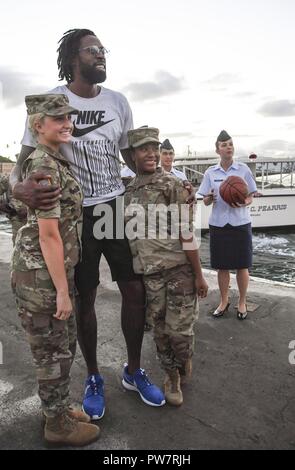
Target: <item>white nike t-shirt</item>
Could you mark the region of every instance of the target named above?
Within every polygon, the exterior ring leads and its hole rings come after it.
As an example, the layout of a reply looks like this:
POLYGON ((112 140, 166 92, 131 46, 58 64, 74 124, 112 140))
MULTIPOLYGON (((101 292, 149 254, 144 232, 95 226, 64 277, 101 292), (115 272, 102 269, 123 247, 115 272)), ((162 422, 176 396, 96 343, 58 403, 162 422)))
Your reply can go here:
MULTIPOLYGON (((133 128, 133 121, 131 109, 127 100, 121 93, 102 87, 99 95, 93 98, 83 98, 76 95, 69 90, 66 85, 59 86, 48 92, 68 95, 70 105, 79 110, 79 115, 71 115, 74 128, 71 140, 68 144, 61 144, 60 151, 71 164, 73 171, 83 190, 84 196, 84 206, 89 206, 109 201, 124 193, 125 189, 121 179, 120 170, 119 150, 128 148, 127 131, 133 128)), ((25 132, 21 144, 36 147, 37 143, 29 129, 27 120, 25 132)))

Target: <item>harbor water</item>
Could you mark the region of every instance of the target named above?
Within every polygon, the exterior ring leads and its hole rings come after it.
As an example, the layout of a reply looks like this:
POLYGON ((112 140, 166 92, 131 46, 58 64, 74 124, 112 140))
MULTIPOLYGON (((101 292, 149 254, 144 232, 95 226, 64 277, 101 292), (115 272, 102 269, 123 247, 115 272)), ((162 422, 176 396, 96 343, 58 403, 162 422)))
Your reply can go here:
MULTIPOLYGON (((295 230, 288 229, 279 231, 268 230, 264 232, 258 231, 253 231, 253 266, 249 273, 256 277, 265 278, 269 280, 295 284, 295 230)), ((200 252, 203 266, 210 269, 209 242, 209 233, 206 233, 202 235, 200 252)))

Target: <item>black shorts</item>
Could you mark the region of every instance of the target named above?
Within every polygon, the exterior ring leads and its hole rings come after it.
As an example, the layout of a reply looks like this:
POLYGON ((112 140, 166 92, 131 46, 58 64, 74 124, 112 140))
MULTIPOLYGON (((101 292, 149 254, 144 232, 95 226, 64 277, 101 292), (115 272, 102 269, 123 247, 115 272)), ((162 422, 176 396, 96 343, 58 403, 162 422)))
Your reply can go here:
MULTIPOLYGON (((124 232, 123 215, 123 198, 119 198, 120 204, 116 205, 117 198, 105 203, 112 210, 113 224, 113 233, 101 239, 97 239, 94 235, 94 224, 105 216, 104 212, 99 216, 93 216, 94 208, 102 205, 85 207, 83 210, 82 250, 82 261, 76 266, 75 275, 75 282, 79 293, 91 290, 97 287, 100 281, 99 274, 99 266, 101 255, 104 255, 110 268, 113 281, 129 281, 141 279, 140 275, 134 273, 133 268, 132 257, 128 241, 125 236, 124 232), (117 210, 117 216, 123 225, 119 238, 116 238, 116 208, 117 210)), ((106 220, 110 220, 110 214, 106 220)))
POLYGON ((232 226, 227 224, 223 227, 209 226, 210 232, 210 245, 211 265, 212 269, 230 270, 250 268, 252 265, 252 234, 251 223, 239 226, 232 226))

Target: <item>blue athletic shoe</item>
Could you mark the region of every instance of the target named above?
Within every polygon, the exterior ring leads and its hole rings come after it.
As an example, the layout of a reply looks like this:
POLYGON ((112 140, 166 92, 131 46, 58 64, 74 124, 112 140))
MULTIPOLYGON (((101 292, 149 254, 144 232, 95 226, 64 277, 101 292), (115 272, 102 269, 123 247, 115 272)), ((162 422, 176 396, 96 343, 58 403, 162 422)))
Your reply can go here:
POLYGON ((163 406, 165 403, 165 397, 162 391, 155 385, 150 382, 146 374, 144 369, 141 368, 137 369, 133 375, 128 374, 128 364, 124 364, 122 383, 125 389, 135 391, 139 393, 142 400, 147 404, 151 406, 163 406))
POLYGON ((88 377, 85 383, 85 390, 83 402, 82 407, 83 411, 93 420, 98 420, 102 418, 104 414, 105 410, 104 389, 104 382, 100 374, 95 374, 88 377))

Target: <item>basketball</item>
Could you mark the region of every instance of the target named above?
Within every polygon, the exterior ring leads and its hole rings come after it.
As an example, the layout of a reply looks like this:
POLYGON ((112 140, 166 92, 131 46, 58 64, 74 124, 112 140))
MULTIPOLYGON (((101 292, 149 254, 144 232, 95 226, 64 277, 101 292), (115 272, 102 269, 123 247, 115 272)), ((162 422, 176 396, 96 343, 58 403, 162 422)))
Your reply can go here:
POLYGON ((245 200, 249 193, 247 184, 244 179, 238 176, 229 176, 220 186, 219 191, 222 198, 226 203, 231 204, 229 205, 238 203, 240 204, 244 204, 245 200))

